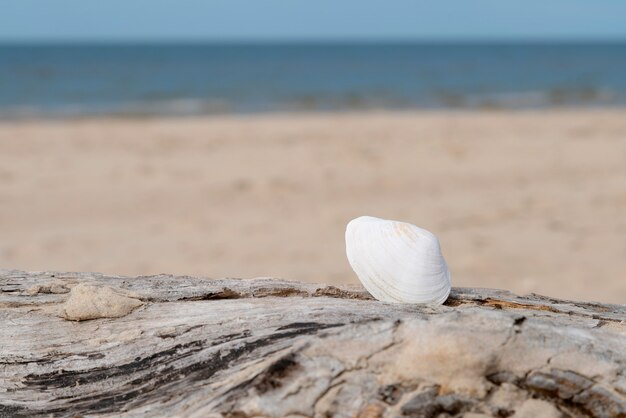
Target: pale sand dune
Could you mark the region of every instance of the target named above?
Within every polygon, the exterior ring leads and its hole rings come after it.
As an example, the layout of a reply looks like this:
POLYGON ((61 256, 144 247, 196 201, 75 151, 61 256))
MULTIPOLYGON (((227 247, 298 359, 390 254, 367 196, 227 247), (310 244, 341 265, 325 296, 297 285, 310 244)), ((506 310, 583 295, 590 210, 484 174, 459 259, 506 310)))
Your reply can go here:
POLYGON ((526 112, 432 112, 272 115, 177 119, 95 119, 75 121, 40 121, 0 122, 0 267, 33 270, 84 270, 133 275, 165 272, 220 277, 278 276, 291 279, 336 283, 357 282, 345 258, 343 235, 347 220, 365 214, 412 222, 439 235, 456 286, 497 287, 520 293, 536 292, 564 298, 626 303, 626 110, 526 112))

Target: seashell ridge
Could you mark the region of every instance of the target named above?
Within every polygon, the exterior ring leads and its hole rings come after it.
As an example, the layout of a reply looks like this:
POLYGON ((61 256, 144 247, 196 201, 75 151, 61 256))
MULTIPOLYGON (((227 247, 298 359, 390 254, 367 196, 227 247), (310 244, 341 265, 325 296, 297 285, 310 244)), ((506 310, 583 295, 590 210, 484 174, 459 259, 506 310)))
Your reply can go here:
POLYGON ((442 254, 439 242, 436 236, 428 231, 408 223, 382 219, 369 216, 362 216, 349 222, 346 229, 346 250, 349 263, 366 289, 378 300, 395 303, 433 304, 440 305, 447 299, 451 289, 451 279, 447 264, 442 254))

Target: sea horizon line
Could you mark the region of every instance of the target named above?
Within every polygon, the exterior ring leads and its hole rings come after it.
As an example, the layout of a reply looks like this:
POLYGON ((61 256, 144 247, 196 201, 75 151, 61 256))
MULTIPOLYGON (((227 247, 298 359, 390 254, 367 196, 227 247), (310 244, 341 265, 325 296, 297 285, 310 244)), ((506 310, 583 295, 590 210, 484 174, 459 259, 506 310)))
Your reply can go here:
POLYGON ((270 38, 258 39, 245 38, 205 39, 95 39, 0 39, 0 47, 60 46, 154 46, 254 46, 374 46, 462 46, 535 45, 539 46, 596 45, 626 45, 626 38, 502 38, 498 39, 488 38, 460 38, 437 38, 405 39, 401 38, 387 39, 367 38, 291 39, 270 38))

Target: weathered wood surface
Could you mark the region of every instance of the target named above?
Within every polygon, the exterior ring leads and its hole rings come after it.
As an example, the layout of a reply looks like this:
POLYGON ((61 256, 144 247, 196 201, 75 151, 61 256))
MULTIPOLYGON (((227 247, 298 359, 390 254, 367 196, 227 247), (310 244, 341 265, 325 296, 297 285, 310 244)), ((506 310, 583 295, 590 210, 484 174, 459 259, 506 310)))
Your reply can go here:
POLYGON ((271 279, 244 280, 161 276, 127 278, 88 273, 32 273, 0 269, 0 416, 231 416, 397 417, 498 416, 532 417, 585 416, 609 417, 626 416, 626 306, 569 302, 534 295, 521 297, 499 290, 455 288, 445 306, 429 307, 385 304, 371 299, 361 287, 333 287, 271 279), (66 319, 95 318, 81 322, 66 319))

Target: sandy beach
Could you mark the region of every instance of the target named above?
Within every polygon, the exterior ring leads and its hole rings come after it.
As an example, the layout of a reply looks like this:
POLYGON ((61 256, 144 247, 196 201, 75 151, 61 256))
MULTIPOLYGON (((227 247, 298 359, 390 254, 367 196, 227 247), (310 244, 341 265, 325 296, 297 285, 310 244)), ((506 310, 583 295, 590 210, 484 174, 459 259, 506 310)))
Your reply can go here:
POLYGON ((453 275, 454 286, 500 287, 521 294, 532 292, 577 300, 626 303, 626 110, 457 111, 279 114, 185 118, 100 118, 73 120, 0 121, 0 267, 30 270, 96 271, 125 275, 168 273, 221 277, 271 276, 333 284, 358 282, 347 263, 344 248, 344 226, 353 216, 368 215, 408 221, 438 234, 453 275))

